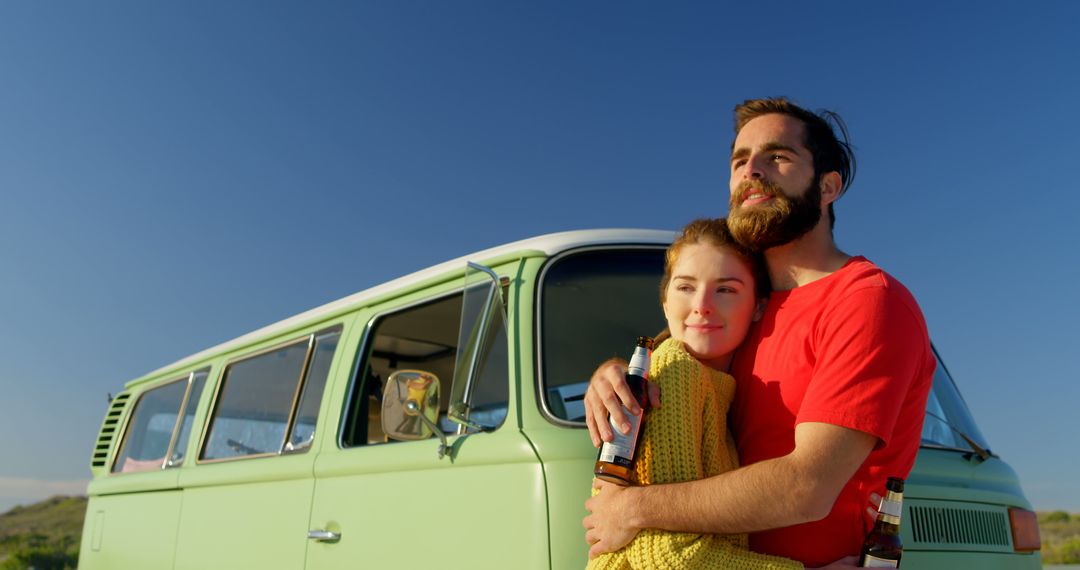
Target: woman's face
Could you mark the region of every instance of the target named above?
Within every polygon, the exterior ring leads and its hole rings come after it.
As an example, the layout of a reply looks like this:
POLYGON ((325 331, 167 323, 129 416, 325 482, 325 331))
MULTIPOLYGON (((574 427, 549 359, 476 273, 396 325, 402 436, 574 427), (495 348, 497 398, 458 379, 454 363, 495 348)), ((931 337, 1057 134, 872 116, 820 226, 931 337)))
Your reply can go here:
POLYGON ((757 302, 753 275, 743 260, 729 249, 707 243, 698 243, 683 246, 672 268, 672 274, 666 290, 666 299, 663 308, 672 337, 683 342, 689 353, 710 367, 720 370, 727 369, 734 351, 743 340, 754 318, 757 302))

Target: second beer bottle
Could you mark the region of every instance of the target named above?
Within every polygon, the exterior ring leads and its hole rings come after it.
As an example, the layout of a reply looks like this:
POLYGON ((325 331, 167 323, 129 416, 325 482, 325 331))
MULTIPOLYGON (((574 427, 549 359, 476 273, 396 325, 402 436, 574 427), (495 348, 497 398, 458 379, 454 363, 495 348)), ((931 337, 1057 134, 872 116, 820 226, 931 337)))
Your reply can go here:
POLYGON ((904 479, 889 476, 886 487, 887 493, 880 504, 877 520, 871 531, 866 537, 863 545, 859 562, 859 567, 876 567, 899 568, 903 550, 903 546, 900 535, 900 525, 903 499, 904 479))
POLYGON ((627 434, 623 434, 609 418, 614 436, 612 441, 603 443, 600 449, 597 461, 594 468, 594 474, 597 478, 621 485, 633 484, 633 475, 634 459, 642 431, 644 416, 649 404, 646 385, 650 363, 650 353, 653 343, 652 337, 638 337, 637 345, 631 358, 625 378, 628 385, 638 405, 642 409, 641 414, 636 416, 626 412, 631 428, 627 434))

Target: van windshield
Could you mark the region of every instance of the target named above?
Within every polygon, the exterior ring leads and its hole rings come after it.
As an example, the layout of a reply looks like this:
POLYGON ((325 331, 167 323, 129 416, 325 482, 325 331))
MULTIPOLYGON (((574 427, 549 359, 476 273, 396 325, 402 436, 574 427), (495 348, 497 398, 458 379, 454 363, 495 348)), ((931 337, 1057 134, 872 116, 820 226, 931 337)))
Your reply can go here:
MULTIPOLYGON (((583 398, 590 376, 598 364, 611 357, 628 358, 638 336, 657 334, 665 325, 659 302, 659 284, 663 269, 664 248, 642 246, 638 248, 598 248, 569 253, 551 261, 542 275, 538 309, 540 338, 538 360, 542 409, 547 416, 558 423, 584 426, 583 398)), ((974 449, 964 439, 964 435, 984 449, 989 447, 974 421, 952 379, 939 359, 927 405, 927 413, 922 432, 922 446, 970 451, 974 449)))
POLYGON ((599 249, 576 252, 556 259, 547 268, 542 278, 542 288, 539 298, 542 404, 552 419, 585 424, 583 397, 591 374, 598 364, 612 357, 630 358, 638 336, 658 334, 665 326, 658 289, 663 269, 664 249, 653 247, 633 249, 599 249))
POLYGON ((933 385, 927 401, 927 412, 922 431, 922 446, 970 451, 974 448, 965 441, 965 436, 983 449, 989 449, 989 445, 979 430, 971 414, 942 361, 938 358, 933 381, 933 385))

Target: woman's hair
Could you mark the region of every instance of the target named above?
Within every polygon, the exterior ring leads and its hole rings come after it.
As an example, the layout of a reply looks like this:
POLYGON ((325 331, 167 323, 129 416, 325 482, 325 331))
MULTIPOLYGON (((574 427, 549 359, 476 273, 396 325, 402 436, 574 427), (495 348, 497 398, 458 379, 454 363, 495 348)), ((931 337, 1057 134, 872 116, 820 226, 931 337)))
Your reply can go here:
POLYGON ((660 303, 666 302, 666 289, 671 279, 674 266, 678 260, 681 250, 688 245, 704 243, 728 249, 743 261, 753 276, 755 291, 758 298, 766 298, 771 290, 771 286, 763 256, 740 245, 732 236, 728 228, 726 218, 696 219, 687 224, 666 251, 664 272, 660 285, 660 303))
MULTIPOLYGON (((738 256, 746 265, 753 277, 756 296, 760 299, 767 297, 772 289, 763 255, 741 246, 732 236, 728 228, 726 218, 700 219, 692 221, 685 226, 666 251, 664 272, 660 285, 660 303, 666 302, 666 289, 672 277, 672 272, 681 251, 685 246, 701 243, 706 243, 727 249, 738 256)), ((655 347, 671 337, 670 331, 666 326, 654 339, 655 347)))

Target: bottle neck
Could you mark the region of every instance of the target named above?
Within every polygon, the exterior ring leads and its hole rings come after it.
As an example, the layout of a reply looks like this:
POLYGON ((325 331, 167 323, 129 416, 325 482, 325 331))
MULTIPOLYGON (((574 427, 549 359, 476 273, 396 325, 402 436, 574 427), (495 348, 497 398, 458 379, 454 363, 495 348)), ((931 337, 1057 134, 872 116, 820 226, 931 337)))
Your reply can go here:
POLYGON ((878 511, 878 522, 881 522, 899 527, 901 519, 903 494, 895 491, 887 491, 886 495, 881 502, 878 511))
POLYGON ((627 374, 639 376, 643 378, 648 378, 649 360, 649 349, 638 345, 635 349, 628 366, 627 374))

